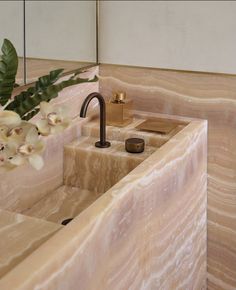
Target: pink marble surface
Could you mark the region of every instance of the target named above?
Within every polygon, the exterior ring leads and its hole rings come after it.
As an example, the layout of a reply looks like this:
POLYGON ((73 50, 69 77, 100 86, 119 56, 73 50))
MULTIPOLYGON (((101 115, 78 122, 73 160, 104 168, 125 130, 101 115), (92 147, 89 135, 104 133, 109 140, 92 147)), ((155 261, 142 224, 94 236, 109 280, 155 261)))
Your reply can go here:
POLYGON ((108 65, 100 65, 100 91, 106 98, 110 98, 113 91, 126 91, 127 95, 134 100, 135 109, 156 113, 167 113, 167 114, 207 119, 209 124, 208 141, 208 262, 208 290, 231 290, 236 289, 236 175, 236 157, 235 153, 236 143, 236 76, 230 75, 188 72, 165 70, 131 67, 108 65))
POLYGON ((140 289, 147 290, 166 289, 170 290, 183 289, 190 289, 195 290, 206 289, 206 196, 207 176, 206 172, 207 150, 207 123, 203 121, 193 121, 117 183, 78 216, 68 225, 57 233, 20 264, 0 280, 0 289, 16 290, 86 290, 136 290, 140 289))
MULTIPOLYGON (((81 124, 85 121, 77 119, 79 120, 73 122, 73 124, 62 133, 55 136, 51 136, 44 138, 46 144, 46 148, 43 155, 45 163, 44 168, 40 171, 33 169, 30 165, 22 166, 10 172, 0 174, 0 208, 10 210, 21 212, 29 207, 49 192, 58 187, 63 183, 63 146, 81 135, 81 124)), ((81 105, 85 97, 90 93, 98 90, 98 82, 94 83, 88 83, 77 85, 64 89, 56 99, 51 102, 57 106, 64 105, 70 107, 71 117, 75 117, 79 115, 81 105)), ((92 77, 98 72, 98 68, 96 67, 91 69, 80 77, 87 78, 92 77)), ((91 104, 90 111, 94 108, 95 104, 91 104)), ((37 115, 32 121, 39 119, 37 115)))

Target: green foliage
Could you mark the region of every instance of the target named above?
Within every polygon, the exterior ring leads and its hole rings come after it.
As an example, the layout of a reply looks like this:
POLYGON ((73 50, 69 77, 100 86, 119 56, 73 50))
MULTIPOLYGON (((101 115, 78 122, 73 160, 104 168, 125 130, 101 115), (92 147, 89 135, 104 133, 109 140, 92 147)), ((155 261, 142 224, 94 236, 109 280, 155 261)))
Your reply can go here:
POLYGON ((34 117, 40 110, 41 109, 37 108, 33 110, 27 114, 23 115, 25 116, 21 118, 26 121, 27 121, 34 117))
POLYGON ((40 77, 33 86, 29 87, 27 90, 23 91, 18 95, 17 94, 11 102, 10 99, 12 95, 13 88, 17 86, 15 82, 15 77, 17 72, 18 64, 18 59, 16 51, 13 45, 9 40, 5 39, 2 48, 3 55, 0 64, 0 103, 2 106, 6 105, 3 110, 9 110, 14 111, 19 114, 21 118, 25 120, 29 120, 33 117, 39 112, 39 108, 40 102, 44 101, 48 102, 52 99, 57 97, 59 92, 65 88, 74 85, 89 82, 95 82, 99 79, 95 76, 92 80, 86 79, 82 79, 78 77, 80 72, 79 70, 74 73, 72 77, 59 83, 56 83, 62 75, 63 69, 59 69, 52 71, 47 75, 40 77))
POLYGON ((5 107, 5 110, 11 110, 15 111, 15 110, 22 102, 27 100, 28 99, 33 98, 31 97, 35 94, 43 93, 42 92, 47 89, 47 87, 52 85, 53 84, 60 78, 63 71, 63 69, 59 69, 52 71, 47 75, 40 77, 33 87, 29 87, 26 91, 22 91, 19 95, 15 96, 14 100, 9 104, 5 107))
POLYGON ((9 40, 5 39, 4 40, 1 50, 3 55, 1 56, 0 63, 0 103, 2 106, 6 104, 11 97, 12 93, 15 83, 15 79, 18 67, 18 57, 15 49, 13 45, 9 40))
MULTIPOLYGON (((38 113, 37 107, 39 106, 40 102, 44 101, 48 102, 52 99, 57 97, 59 92, 63 90, 65 88, 73 85, 90 82, 95 82, 99 79, 95 76, 92 80, 87 79, 75 78, 74 80, 74 76, 68 80, 62 81, 61 83, 49 85, 46 86, 42 89, 36 89, 37 83, 34 88, 29 88, 27 91, 20 93, 21 97, 17 96, 16 99, 17 99, 14 106, 9 105, 6 109, 9 109, 9 107, 14 111, 20 115, 22 119, 28 120, 38 113)), ((45 82, 45 84, 50 84, 47 82, 45 82)))

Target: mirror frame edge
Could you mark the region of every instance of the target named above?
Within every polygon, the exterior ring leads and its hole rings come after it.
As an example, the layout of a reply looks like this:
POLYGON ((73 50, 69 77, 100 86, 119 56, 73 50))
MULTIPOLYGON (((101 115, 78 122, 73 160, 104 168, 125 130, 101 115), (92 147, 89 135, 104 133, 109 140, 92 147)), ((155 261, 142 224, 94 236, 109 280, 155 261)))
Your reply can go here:
MULTIPOLYGON (((74 73, 78 71, 81 71, 81 73, 87 70, 88 69, 99 65, 99 16, 99 4, 100 0, 94 0, 95 2, 95 49, 96 53, 95 54, 96 60, 94 64, 89 64, 91 65, 86 66, 63 73, 61 77, 63 77, 74 73)), ((37 81, 27 83, 27 71, 26 58, 27 60, 26 53, 26 8, 25 3, 26 5, 26 0, 23 0, 23 54, 23 59, 24 79, 23 77, 24 84, 20 87, 24 88, 25 87, 29 87, 35 84, 36 82, 37 81)))

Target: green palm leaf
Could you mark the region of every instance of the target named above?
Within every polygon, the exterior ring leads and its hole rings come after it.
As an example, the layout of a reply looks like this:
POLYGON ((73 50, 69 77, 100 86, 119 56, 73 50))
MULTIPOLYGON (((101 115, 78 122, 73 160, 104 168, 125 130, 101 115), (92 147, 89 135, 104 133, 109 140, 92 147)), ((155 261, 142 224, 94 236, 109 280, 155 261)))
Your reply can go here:
POLYGON ((44 91, 50 86, 53 84, 60 78, 63 71, 63 69, 58 69, 53 71, 52 71, 47 75, 45 75, 39 78, 36 82, 34 86, 35 87, 29 87, 26 91, 22 91, 19 95, 15 96, 13 101, 5 107, 5 110, 12 110, 14 111, 19 105, 20 107, 21 102, 26 101, 31 99, 34 94, 42 93, 44 91))
POLYGON ((6 104, 11 97, 12 93, 15 83, 15 79, 18 67, 18 58, 17 53, 13 45, 8 39, 4 39, 4 41, 1 49, 3 54, 1 57, 0 62, 0 103, 2 106, 6 104))
POLYGON ((87 79, 76 78, 76 79, 71 78, 68 80, 63 81, 59 84, 51 85, 45 88, 46 89, 39 92, 37 91, 30 97, 26 97, 23 101, 22 99, 18 106, 14 108, 14 111, 20 115, 22 119, 28 120, 38 113, 37 107, 39 106, 40 102, 44 101, 48 102, 52 99, 57 97, 59 92, 63 90, 65 88, 73 85, 90 82, 95 82, 99 79, 95 76, 92 80, 87 79))
POLYGON ((79 70, 72 76, 67 80, 63 81, 60 83, 55 84, 58 79, 62 76, 63 69, 59 69, 52 71, 47 75, 40 77, 34 86, 30 87, 26 90, 21 92, 19 95, 15 96, 13 101, 9 102, 12 95, 13 90, 16 85, 15 80, 18 67, 18 57, 15 49, 12 43, 5 38, 2 47, 2 52, 3 54, 0 60, 0 105, 4 106, 5 104, 4 110, 11 110, 16 112, 20 115, 22 119, 29 120, 39 112, 39 106, 40 102, 45 101, 49 102, 52 99, 57 97, 59 92, 65 88, 74 85, 82 83, 95 82, 99 79, 95 76, 92 80, 86 79, 77 78, 78 74, 82 71, 79 70))

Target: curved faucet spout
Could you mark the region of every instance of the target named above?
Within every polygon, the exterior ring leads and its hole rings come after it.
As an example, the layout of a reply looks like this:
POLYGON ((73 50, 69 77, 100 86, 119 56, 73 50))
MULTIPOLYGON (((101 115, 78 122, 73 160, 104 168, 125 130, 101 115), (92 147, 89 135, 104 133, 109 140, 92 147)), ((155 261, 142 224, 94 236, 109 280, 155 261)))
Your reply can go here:
POLYGON ((104 99, 101 94, 100 94, 96 92, 89 94, 84 101, 82 105, 80 113, 80 117, 85 118, 89 104, 93 98, 97 98, 99 102, 100 110, 100 141, 96 142, 95 145, 97 147, 102 148, 106 148, 111 146, 110 142, 106 141, 106 105, 104 99))

